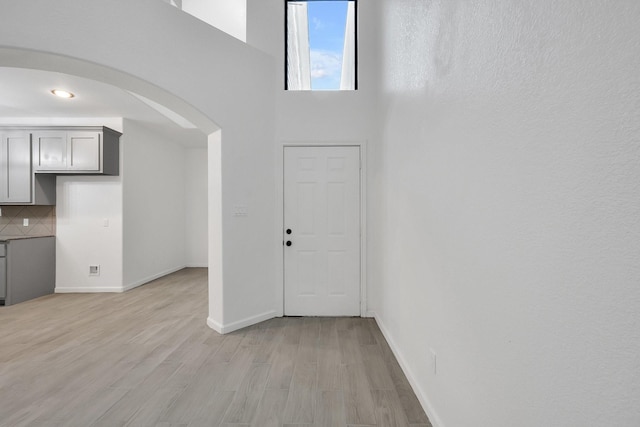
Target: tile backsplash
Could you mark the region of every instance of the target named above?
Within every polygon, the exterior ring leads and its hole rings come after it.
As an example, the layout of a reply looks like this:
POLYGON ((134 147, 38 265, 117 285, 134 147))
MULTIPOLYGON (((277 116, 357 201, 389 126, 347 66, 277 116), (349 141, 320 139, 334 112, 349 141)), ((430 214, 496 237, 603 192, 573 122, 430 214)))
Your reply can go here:
POLYGON ((0 207, 1 211, 0 222, 0 236, 46 236, 55 235, 55 226, 56 222, 55 213, 55 206, 9 206, 5 205, 0 207), (28 226, 24 226, 24 218, 29 220, 28 226))

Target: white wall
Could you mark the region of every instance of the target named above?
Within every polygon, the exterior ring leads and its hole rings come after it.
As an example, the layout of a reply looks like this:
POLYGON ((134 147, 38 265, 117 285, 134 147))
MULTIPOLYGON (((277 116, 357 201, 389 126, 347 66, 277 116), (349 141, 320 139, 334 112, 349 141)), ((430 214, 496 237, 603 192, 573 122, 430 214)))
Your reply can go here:
POLYGON ((210 315, 207 319, 207 325, 222 333, 230 325, 224 323, 225 313, 225 299, 220 297, 224 292, 224 242, 223 223, 224 219, 222 189, 222 175, 216 172, 222 168, 222 131, 219 130, 208 135, 207 155, 208 159, 208 174, 207 178, 208 184, 208 262, 209 296, 208 302, 210 315))
MULTIPOLYGON (((122 176, 57 176, 56 181, 56 292, 118 292, 122 290, 123 282, 122 243, 123 224, 122 211, 122 176), (89 265, 100 265, 100 276, 89 276, 89 265), (106 219, 109 227, 104 226, 106 219)), ((104 118, 56 118, 44 123, 39 120, 32 125, 52 124, 63 126, 100 126, 105 125, 122 132, 122 119, 104 118)), ((120 144, 121 158, 120 168, 122 169, 122 144, 120 144)))
POLYGON ((208 219, 207 215, 208 209, 208 154, 206 148, 187 148, 185 154, 185 262, 188 267, 207 267, 208 263, 208 219))
POLYGON ((120 177, 68 177, 58 176, 57 181, 56 234, 56 292, 118 292, 122 290, 122 208, 122 187, 120 177), (89 265, 100 265, 100 276, 89 276, 89 265), (109 227, 104 227, 104 219, 109 220, 109 227))
POLYGON ((603 2, 563 1, 461 1, 385 0, 378 9, 378 27, 381 31, 379 141, 372 153, 379 172, 380 191, 372 195, 371 229, 379 236, 369 274, 373 287, 373 309, 397 350, 436 426, 640 426, 640 310, 640 224, 638 220, 640 193, 640 49, 640 3, 631 1, 603 2), (431 365, 431 348, 437 353, 437 375, 431 365))
POLYGON ((182 10, 215 27, 233 36, 242 41, 246 41, 246 0, 182 0, 182 10))
POLYGON ((123 232, 124 286, 128 289, 175 271, 186 266, 185 250, 186 246, 185 227, 185 203, 186 173, 185 148, 174 141, 168 139, 135 121, 125 119, 121 143, 123 148, 124 166, 122 173, 123 181, 123 232))

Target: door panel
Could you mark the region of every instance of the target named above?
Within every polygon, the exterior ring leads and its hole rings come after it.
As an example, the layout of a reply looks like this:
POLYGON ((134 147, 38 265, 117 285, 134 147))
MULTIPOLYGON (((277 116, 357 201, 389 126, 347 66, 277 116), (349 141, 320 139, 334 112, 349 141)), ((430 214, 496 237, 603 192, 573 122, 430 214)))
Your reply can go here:
POLYGON ((100 132, 69 132, 68 137, 68 145, 70 149, 70 160, 67 168, 71 170, 96 171, 100 170, 100 132))
POLYGON ((37 132, 33 134, 34 154, 34 170, 64 170, 67 166, 67 133, 64 131, 52 131, 48 132, 37 132))
POLYGON ((315 147, 286 147, 284 151, 284 230, 291 229, 291 234, 284 233, 284 241, 292 243, 284 246, 285 315, 325 316, 348 315, 360 315, 360 156, 359 147, 315 147))

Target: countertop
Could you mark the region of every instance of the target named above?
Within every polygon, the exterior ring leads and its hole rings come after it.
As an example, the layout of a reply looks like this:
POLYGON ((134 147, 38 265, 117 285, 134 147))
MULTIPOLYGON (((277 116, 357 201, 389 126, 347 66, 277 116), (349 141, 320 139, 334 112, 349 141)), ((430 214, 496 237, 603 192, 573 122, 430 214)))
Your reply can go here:
POLYGON ((23 235, 19 236, 1 236, 0 234, 0 242, 8 241, 12 240, 29 239, 37 238, 50 237, 54 237, 53 235, 37 236, 27 236, 23 235))

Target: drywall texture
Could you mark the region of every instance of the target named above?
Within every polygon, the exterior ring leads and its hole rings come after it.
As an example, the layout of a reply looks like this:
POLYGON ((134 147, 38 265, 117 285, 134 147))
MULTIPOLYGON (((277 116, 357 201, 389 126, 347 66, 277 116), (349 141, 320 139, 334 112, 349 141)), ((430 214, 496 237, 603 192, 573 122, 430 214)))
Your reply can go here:
POLYGON ((128 288, 144 283, 186 266, 185 251, 186 244, 185 221, 187 208, 185 196, 186 192, 186 176, 185 148, 174 141, 169 140, 134 121, 125 119, 121 140, 124 166, 122 173, 123 185, 123 261, 124 287, 128 288))
POLYGON ((387 0, 380 3, 378 27, 381 33, 379 130, 380 146, 373 153, 383 187, 373 197, 370 229, 377 230, 379 244, 370 264, 374 311, 392 339, 435 425, 450 427, 485 426, 504 427, 610 425, 630 427, 640 425, 640 286, 640 72, 640 3, 633 1, 461 1, 387 0), (437 354, 437 374, 432 365, 431 349, 437 354))

